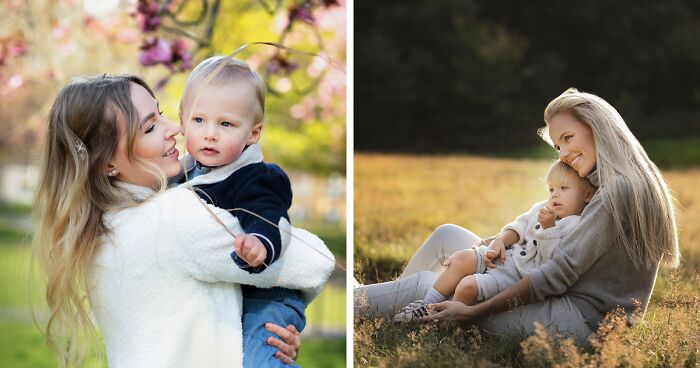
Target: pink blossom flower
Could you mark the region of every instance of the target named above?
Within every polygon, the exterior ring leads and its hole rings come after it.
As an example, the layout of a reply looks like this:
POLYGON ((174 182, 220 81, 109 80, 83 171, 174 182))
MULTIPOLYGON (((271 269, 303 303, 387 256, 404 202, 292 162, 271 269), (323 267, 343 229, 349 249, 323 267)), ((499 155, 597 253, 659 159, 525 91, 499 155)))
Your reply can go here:
POLYGON ((137 8, 137 19, 141 29, 143 33, 155 31, 161 23, 161 19, 159 15, 160 11, 160 6, 157 0, 139 0, 137 8))
POLYGON ((145 42, 141 47, 139 55, 139 60, 143 66, 150 66, 159 64, 163 64, 172 70, 175 70, 175 64, 180 63, 178 70, 185 70, 190 68, 192 63, 192 54, 190 45, 184 39, 180 38, 170 42, 159 38, 155 38, 145 42))
POLYGON ((285 57, 281 55, 277 55, 268 62, 267 69, 267 73, 272 74, 283 73, 289 75, 299 67, 298 63, 291 62, 285 57))
POLYGON ((23 39, 12 39, 8 42, 7 49, 7 53, 8 57, 15 57, 24 55, 28 50, 28 46, 27 42, 23 39))
POLYGON ((182 61, 181 70, 190 69, 192 62, 192 54, 190 46, 184 39, 181 38, 174 40, 172 44, 173 52, 172 62, 182 61))
POLYGON ((315 21, 315 19, 308 4, 301 4, 303 5, 292 7, 289 11, 289 24, 296 20, 300 20, 310 24, 313 24, 315 21))
POLYGON ((8 80, 7 84, 7 88, 11 90, 17 89, 17 88, 21 87, 24 83, 24 79, 21 75, 17 74, 15 74, 8 80))
POLYGON ((119 30, 116 34, 116 39, 119 41, 123 43, 130 43, 134 41, 137 37, 136 31, 132 29, 121 29, 123 30, 119 30))
POLYGON ((155 38, 150 41, 146 41, 146 43, 140 47, 139 60, 142 65, 147 66, 155 65, 161 63, 167 64, 171 62, 172 58, 172 47, 166 40, 155 38))

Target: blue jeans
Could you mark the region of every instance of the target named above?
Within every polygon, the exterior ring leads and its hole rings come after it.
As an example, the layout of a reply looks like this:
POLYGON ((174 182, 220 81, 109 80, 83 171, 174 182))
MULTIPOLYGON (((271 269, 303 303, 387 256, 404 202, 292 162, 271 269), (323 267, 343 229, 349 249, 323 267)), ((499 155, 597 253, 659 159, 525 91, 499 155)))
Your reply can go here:
POLYGON ((299 291, 276 287, 265 289, 243 286, 243 314, 242 318, 243 328, 243 368, 272 367, 300 367, 296 364, 286 365, 280 360, 274 357, 279 348, 267 344, 267 338, 272 337, 279 337, 269 332, 265 327, 265 323, 274 323, 284 327, 292 323, 300 333, 306 325, 305 311, 306 305, 299 291))

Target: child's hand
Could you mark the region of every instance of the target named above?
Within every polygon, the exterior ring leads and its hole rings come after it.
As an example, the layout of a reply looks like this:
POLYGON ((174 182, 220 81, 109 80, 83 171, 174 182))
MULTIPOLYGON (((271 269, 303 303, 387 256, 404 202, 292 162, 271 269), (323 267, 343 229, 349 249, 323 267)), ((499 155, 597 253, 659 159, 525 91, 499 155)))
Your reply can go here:
POLYGON ((261 242, 256 236, 247 234, 238 234, 234 241, 234 247, 237 255, 250 266, 255 267, 262 265, 267 255, 267 250, 261 242))
POLYGON ((550 210, 549 206, 544 206, 546 207, 541 208, 538 214, 538 221, 541 226, 545 229, 553 227, 555 224, 556 214, 556 210, 553 208, 550 210))
POLYGON ((505 246, 503 241, 499 236, 489 243, 488 249, 489 248, 484 257, 485 262, 487 267, 491 268, 495 268, 496 266, 494 262, 499 256, 502 263, 505 263, 506 257, 505 246))

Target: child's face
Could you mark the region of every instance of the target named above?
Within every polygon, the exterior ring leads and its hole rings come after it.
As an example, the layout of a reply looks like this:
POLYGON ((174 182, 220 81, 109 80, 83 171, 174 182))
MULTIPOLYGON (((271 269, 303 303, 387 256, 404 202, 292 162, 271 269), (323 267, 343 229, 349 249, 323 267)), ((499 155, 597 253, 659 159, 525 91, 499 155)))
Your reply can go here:
POLYGON ((246 145, 257 143, 260 137, 263 123, 255 121, 257 102, 253 87, 242 82, 202 88, 194 85, 182 103, 182 113, 181 122, 183 130, 186 134, 186 143, 188 152, 204 166, 215 167, 230 163, 239 157, 246 145), (192 106, 197 94, 202 91, 196 106, 192 106))
POLYGON ((557 217, 562 218, 573 215, 580 215, 588 202, 589 204, 592 193, 581 184, 577 178, 568 178, 565 183, 558 180, 554 180, 548 183, 549 194, 548 207, 555 210, 557 217))

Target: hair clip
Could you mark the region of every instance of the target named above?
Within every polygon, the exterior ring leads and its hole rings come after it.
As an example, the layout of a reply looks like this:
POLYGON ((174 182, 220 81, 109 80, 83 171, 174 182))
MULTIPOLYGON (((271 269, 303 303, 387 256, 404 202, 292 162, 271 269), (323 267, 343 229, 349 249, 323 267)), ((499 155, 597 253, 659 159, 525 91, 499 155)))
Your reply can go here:
POLYGON ((75 148, 79 157, 82 158, 86 157, 87 155, 87 149, 85 145, 81 140, 76 138, 75 144, 75 148))

